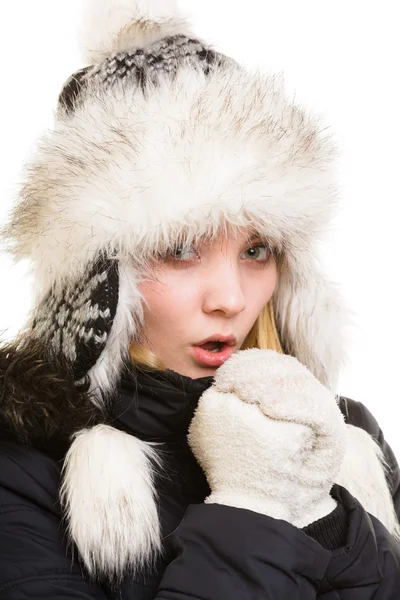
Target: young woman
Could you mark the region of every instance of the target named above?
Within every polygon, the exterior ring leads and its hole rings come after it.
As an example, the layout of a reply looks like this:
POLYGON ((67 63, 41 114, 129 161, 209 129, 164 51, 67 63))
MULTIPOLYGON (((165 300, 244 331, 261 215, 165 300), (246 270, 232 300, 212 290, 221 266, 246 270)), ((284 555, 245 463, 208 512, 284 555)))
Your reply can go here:
POLYGON ((251 74, 195 37, 171 1, 111 1, 95 2, 88 20, 89 67, 71 76, 60 96, 57 124, 44 138, 27 172, 26 183, 3 236, 16 258, 31 258, 36 284, 34 304, 28 324, 14 342, 2 346, 0 358, 0 599, 239 600, 345 598, 393 600, 400 597, 400 474, 397 463, 374 418, 361 403, 336 395, 337 376, 345 358, 342 332, 348 320, 339 296, 320 270, 315 247, 331 218, 337 195, 332 171, 334 148, 314 119, 287 101, 279 79, 251 74))

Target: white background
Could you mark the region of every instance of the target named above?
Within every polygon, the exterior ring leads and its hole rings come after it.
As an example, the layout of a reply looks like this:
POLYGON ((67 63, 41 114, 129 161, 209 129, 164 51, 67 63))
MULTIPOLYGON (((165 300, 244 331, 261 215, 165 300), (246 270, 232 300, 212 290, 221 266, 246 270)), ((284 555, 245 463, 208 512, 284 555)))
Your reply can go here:
MULTIPOLYGON (((324 246, 324 260, 329 277, 339 284, 348 304, 355 314, 355 325, 349 340, 350 361, 341 376, 338 392, 361 401, 374 413, 395 453, 400 457, 400 437, 398 433, 400 394, 399 377, 400 312, 398 308, 399 216, 399 148, 400 126, 398 0, 274 0, 247 0, 245 4, 221 0, 181 0, 181 5, 190 10, 199 35, 250 67, 284 72, 290 94, 321 116, 330 125, 341 150, 338 178, 341 186, 342 209, 329 240, 324 246)), ((64 81, 85 63, 78 51, 77 33, 82 0, 21 0, 2 6, 0 45, 1 67, 0 122, 1 140, 0 223, 5 220, 21 179, 21 166, 42 131, 51 126, 58 93, 64 81)), ((12 266, 8 258, 0 256, 1 285, 0 302, 0 331, 6 339, 12 337, 25 320, 30 305, 30 281, 24 277, 25 265, 12 266)))

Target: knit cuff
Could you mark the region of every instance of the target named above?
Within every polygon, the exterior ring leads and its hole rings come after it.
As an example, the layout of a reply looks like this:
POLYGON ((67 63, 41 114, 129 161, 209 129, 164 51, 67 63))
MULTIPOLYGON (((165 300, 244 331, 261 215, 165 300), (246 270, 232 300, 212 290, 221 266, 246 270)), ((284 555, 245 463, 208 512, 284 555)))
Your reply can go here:
POLYGON ((348 527, 348 516, 345 507, 339 502, 337 506, 333 512, 303 528, 303 531, 310 537, 316 540, 320 545, 329 550, 334 550, 345 545, 346 543, 348 527))

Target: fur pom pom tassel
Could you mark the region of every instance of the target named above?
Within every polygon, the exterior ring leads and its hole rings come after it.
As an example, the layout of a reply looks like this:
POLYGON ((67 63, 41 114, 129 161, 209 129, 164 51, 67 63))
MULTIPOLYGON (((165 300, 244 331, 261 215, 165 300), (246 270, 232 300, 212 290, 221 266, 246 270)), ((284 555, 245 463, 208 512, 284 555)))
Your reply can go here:
POLYGON ((190 27, 185 17, 178 8, 176 0, 85 0, 84 17, 80 44, 86 60, 90 63, 97 63, 111 53, 131 50, 148 45, 170 35, 181 34, 190 34, 190 27))
POLYGON ((99 425, 89 429, 84 429, 76 434, 65 460, 60 498, 66 517, 70 539, 74 542, 90 576, 96 579, 118 580, 127 572, 132 573, 152 564, 161 546, 159 520, 154 487, 154 463, 161 464, 154 448, 149 444, 107 425, 99 425))
POLYGON ((381 448, 371 435, 362 429, 351 425, 347 425, 346 453, 336 483, 346 488, 363 506, 365 510, 380 520, 395 538, 400 541, 400 526, 395 511, 390 491, 386 480, 385 473, 387 466, 381 448))

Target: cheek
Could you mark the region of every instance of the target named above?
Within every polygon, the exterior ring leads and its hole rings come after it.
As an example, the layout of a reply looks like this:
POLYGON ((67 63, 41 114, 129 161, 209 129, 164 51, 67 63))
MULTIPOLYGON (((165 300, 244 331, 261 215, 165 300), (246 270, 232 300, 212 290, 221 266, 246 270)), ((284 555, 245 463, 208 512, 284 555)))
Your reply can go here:
POLYGON ((253 278, 248 282, 247 293, 247 306, 251 307, 254 312, 258 314, 271 298, 275 289, 277 281, 277 270, 275 264, 274 267, 269 269, 264 278, 260 282, 260 278, 253 278))
POLYGON ((145 301, 143 306, 146 319, 172 322, 177 320, 182 321, 182 315, 189 312, 194 303, 193 292, 193 286, 190 286, 191 290, 184 283, 180 278, 165 276, 154 281, 139 283, 138 288, 145 301))
POLYGON ((143 308, 146 319, 158 317, 163 307, 164 311, 168 310, 169 302, 169 298, 168 287, 158 282, 146 282, 138 285, 138 288, 144 300, 143 304, 143 308))

